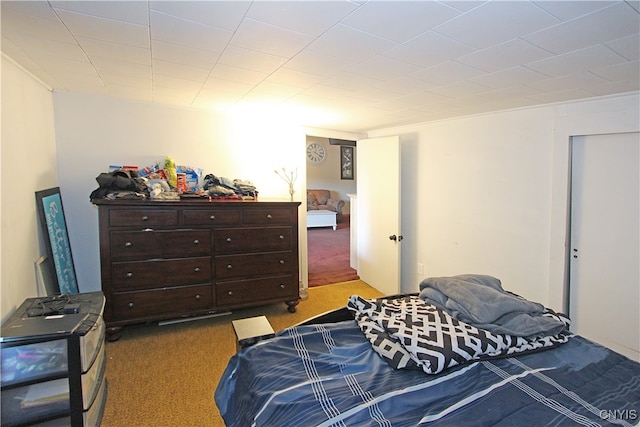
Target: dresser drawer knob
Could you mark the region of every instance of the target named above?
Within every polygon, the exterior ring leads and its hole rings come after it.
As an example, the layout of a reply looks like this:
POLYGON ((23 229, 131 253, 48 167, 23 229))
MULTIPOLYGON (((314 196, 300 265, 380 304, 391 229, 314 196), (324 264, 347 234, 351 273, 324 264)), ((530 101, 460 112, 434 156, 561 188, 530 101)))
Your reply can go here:
POLYGON ((233 240, 229 237, 227 237, 226 240, 226 242, 230 242, 233 240))
POLYGON ((285 289, 286 285, 285 287, 285 284, 280 284, 280 288, 283 289, 285 289))
POLYGON ((126 275, 127 278, 131 278, 135 275, 131 272, 128 272, 126 275))
POLYGON ((131 247, 133 245, 132 242, 125 242, 124 246, 127 247, 131 247))
POLYGON ((196 300, 200 300, 201 298, 201 297, 198 293, 195 297, 196 300))
POLYGON ((233 269, 232 268, 232 265, 230 264, 229 264, 225 267, 229 270, 233 269))
POLYGON ((145 215, 141 217, 142 221, 148 221, 149 217, 145 215))
POLYGON ((200 243, 198 239, 194 239, 193 243, 196 245, 198 245, 200 243))
POLYGON ((271 214, 267 214, 266 218, 268 219, 272 219, 272 215, 271 214))
POLYGON ((233 293, 232 291, 228 291, 227 293, 230 297, 231 295, 232 297, 233 293))
POLYGON ((130 308, 130 309, 134 307, 134 303, 133 302, 129 302, 128 304, 128 308, 130 308))
POLYGON ((280 264, 284 265, 285 263, 285 261, 281 259, 279 262, 280 264))
POLYGON ((279 235, 279 239, 282 240, 284 240, 284 235, 279 235))
POLYGON ((209 219, 211 220, 215 220, 216 219, 215 215, 211 214, 213 215, 210 215, 209 219))
POLYGON ((199 271, 200 273, 200 269, 201 268, 198 267, 194 268, 194 272, 198 273, 199 271))

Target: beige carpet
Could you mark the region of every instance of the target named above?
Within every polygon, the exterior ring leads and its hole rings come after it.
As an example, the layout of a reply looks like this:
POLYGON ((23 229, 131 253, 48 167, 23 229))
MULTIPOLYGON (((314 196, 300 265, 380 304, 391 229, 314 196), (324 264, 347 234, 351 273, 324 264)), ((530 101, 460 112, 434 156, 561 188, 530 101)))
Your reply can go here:
POLYGON ((235 335, 230 320, 261 315, 266 315, 275 331, 279 331, 316 315, 345 305, 349 296, 356 294, 369 298, 382 295, 362 281, 357 280, 332 285, 310 288, 308 299, 300 302, 296 313, 288 313, 285 303, 236 311, 230 315, 163 326, 152 324, 128 326, 124 329, 122 338, 115 342, 107 342, 107 360, 106 375, 108 382, 108 394, 102 427, 183 427, 215 427, 224 425, 213 399, 214 390, 229 359, 236 351, 235 335))

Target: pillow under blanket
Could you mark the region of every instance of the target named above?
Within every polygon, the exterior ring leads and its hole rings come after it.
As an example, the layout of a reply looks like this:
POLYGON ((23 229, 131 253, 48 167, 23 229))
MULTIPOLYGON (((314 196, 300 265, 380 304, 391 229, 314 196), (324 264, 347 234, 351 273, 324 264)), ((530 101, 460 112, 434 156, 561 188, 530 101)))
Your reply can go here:
POLYGON ((564 323, 552 318, 542 315, 545 310, 543 305, 526 299, 507 291, 502 288, 500 280, 492 276, 475 274, 467 274, 448 277, 434 277, 425 279, 420 285, 420 298, 446 311, 454 318, 461 321, 491 332, 532 338, 538 335, 552 335, 560 333, 565 327, 564 323))
MULTIPOLYGON (((414 295, 395 298, 366 299, 354 294, 349 299, 347 306, 353 312, 358 325, 377 353, 395 369, 421 369, 428 374, 437 374, 449 368, 473 361, 525 353, 551 348, 566 342, 571 335, 567 329, 561 333, 553 336, 544 336, 530 339, 508 335, 495 334, 475 327, 455 319, 444 311, 414 295)), ((547 310, 543 315, 554 317, 561 321, 569 320, 547 310)))

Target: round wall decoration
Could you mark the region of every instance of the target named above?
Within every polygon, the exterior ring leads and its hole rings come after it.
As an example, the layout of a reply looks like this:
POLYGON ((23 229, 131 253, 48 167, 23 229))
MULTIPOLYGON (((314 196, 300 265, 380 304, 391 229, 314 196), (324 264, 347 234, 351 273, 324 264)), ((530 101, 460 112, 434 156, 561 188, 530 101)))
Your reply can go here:
POLYGON ((326 152, 324 147, 321 143, 313 142, 308 144, 306 154, 307 154, 307 158, 310 162, 315 163, 320 163, 325 160, 326 152))

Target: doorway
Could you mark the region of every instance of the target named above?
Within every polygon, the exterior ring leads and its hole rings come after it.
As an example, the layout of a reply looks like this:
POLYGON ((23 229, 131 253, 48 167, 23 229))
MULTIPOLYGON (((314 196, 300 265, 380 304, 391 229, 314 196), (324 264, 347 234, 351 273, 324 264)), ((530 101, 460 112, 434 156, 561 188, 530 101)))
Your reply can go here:
MULTIPOLYGON (((350 247, 351 243, 350 230, 350 201, 349 194, 356 193, 356 183, 354 175, 349 179, 345 179, 342 173, 341 152, 341 145, 332 142, 329 138, 307 135, 306 139, 307 151, 307 161, 306 174, 307 190, 327 190, 333 202, 342 201, 340 209, 336 216, 336 230, 330 225, 307 228, 308 273, 309 287, 319 286, 359 279, 356 270, 351 267, 350 258, 350 247)), ((307 198, 307 203, 319 209, 324 210, 318 203, 323 201, 324 195, 317 200, 312 197, 307 198)))

